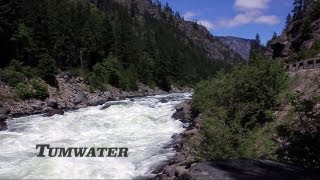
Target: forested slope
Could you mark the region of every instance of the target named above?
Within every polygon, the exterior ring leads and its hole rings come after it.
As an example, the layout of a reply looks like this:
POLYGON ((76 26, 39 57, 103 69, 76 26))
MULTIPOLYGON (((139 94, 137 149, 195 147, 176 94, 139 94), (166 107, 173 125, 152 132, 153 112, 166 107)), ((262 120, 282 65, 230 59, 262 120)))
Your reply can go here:
MULTIPOLYGON (((0 17, 0 65, 3 69, 0 77, 3 82, 16 86, 16 82, 23 82, 26 78, 40 77, 52 85, 55 85, 54 75, 61 71, 72 71, 85 77, 94 88, 103 89, 106 83, 127 90, 136 89, 136 82, 141 82, 150 86, 158 86, 165 90, 170 90, 170 85, 174 84, 180 86, 193 84, 212 75, 221 68, 229 68, 231 63, 241 63, 241 58, 237 55, 223 46, 224 56, 210 56, 205 48, 196 43, 191 39, 189 34, 183 31, 179 27, 183 21, 178 13, 174 13, 168 5, 164 6, 160 4, 151 4, 160 16, 156 16, 149 11, 142 12, 139 8, 142 2, 150 4, 150 1, 132 2, 127 6, 112 0, 101 1, 69 0, 34 0, 30 1, 22 0, 7 1, 1 0, 0 5, 1 10, 0 17)), ((192 28, 203 28, 195 23, 192 28)))

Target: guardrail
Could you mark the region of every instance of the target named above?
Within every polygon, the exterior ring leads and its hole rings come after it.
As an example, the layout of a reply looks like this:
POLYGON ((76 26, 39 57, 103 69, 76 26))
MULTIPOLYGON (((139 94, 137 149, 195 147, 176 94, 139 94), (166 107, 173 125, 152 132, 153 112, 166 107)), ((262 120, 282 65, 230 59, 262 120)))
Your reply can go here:
POLYGON ((301 61, 295 63, 289 64, 286 66, 286 70, 289 71, 294 71, 292 72, 296 71, 309 69, 313 69, 320 68, 320 58, 319 58, 317 59, 316 59, 301 61))

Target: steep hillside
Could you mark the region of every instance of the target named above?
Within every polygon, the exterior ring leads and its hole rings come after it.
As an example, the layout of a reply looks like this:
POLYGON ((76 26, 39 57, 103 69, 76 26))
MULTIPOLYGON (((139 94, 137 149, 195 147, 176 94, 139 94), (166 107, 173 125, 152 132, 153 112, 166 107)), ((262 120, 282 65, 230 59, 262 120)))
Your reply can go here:
MULTIPOLYGON (((220 42, 220 38, 212 35, 205 27, 194 22, 184 20, 177 11, 174 13, 172 9, 167 5, 162 5, 157 1, 155 5, 149 0, 116 0, 116 1, 129 7, 137 7, 138 11, 142 17, 145 12, 150 13, 153 17, 158 19, 165 18, 170 19, 175 22, 175 24, 181 32, 185 33, 188 38, 195 44, 199 46, 205 50, 210 58, 213 59, 224 60, 233 64, 239 63, 243 62, 243 59, 247 59, 247 52, 244 53, 242 50, 238 51, 238 48, 230 48, 229 44, 225 44, 220 42)), ((236 41, 234 45, 240 46, 236 43, 242 43, 240 37, 237 42, 236 41)))
POLYGON ((234 51, 241 55, 242 58, 246 60, 250 59, 249 58, 251 47, 253 40, 240 38, 238 37, 234 37, 228 36, 226 37, 217 37, 222 43, 226 45, 234 51))
POLYGON ((320 1, 309 1, 295 0, 295 9, 292 16, 288 15, 286 27, 281 35, 277 38, 272 41, 268 47, 267 54, 275 58, 281 58, 288 62, 293 62, 311 58, 320 53, 320 10, 319 12, 320 5, 320 1), (300 6, 300 2, 302 3, 300 6))
POLYGON ((0 68, 3 68, 0 80, 14 87, 20 82, 24 82, 39 76, 54 87, 57 83, 54 76, 61 71, 72 71, 86 78, 94 89, 104 90, 107 84, 126 90, 136 90, 138 81, 150 86, 157 86, 167 91, 171 90, 170 85, 185 86, 191 86, 203 79, 213 75, 222 68, 228 69, 230 65, 242 62, 241 57, 218 41, 203 27, 191 22, 184 21, 178 13, 174 13, 168 5, 164 6, 158 3, 154 4, 147 0, 126 1, 114 0, 60 0, 45 1, 39 0, 30 1, 24 0, 17 0, 13 1, 1 1, 0 8, 5 10, 0 12, 0 68), (13 76, 14 82, 8 78, 13 76))

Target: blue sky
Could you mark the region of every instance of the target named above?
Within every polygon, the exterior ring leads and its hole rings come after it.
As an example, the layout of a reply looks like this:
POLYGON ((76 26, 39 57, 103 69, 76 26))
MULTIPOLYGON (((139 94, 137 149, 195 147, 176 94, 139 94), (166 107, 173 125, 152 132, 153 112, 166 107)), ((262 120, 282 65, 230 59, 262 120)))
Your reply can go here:
POLYGON ((259 33, 263 43, 267 42, 272 36, 274 31, 275 32, 280 35, 285 25, 285 20, 288 14, 292 9, 292 0, 219 0, 161 0, 162 4, 168 2, 170 6, 174 11, 178 11, 186 20, 196 21, 200 24, 204 25, 213 34, 219 36, 234 36, 252 39, 255 37, 256 33, 259 33))

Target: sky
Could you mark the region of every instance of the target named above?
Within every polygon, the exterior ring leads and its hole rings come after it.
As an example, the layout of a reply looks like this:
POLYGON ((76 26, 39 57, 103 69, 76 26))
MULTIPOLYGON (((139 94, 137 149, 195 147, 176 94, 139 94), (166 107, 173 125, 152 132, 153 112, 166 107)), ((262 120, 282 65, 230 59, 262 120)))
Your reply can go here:
POLYGON ((288 14, 292 9, 292 0, 161 0, 162 4, 168 2, 170 7, 175 11, 178 11, 185 20, 196 21, 200 24, 204 25, 213 35, 220 36, 235 36, 250 39, 254 39, 257 33, 259 33, 262 43, 266 43, 272 36, 275 31, 279 35, 282 31, 285 25, 286 18, 288 14))

